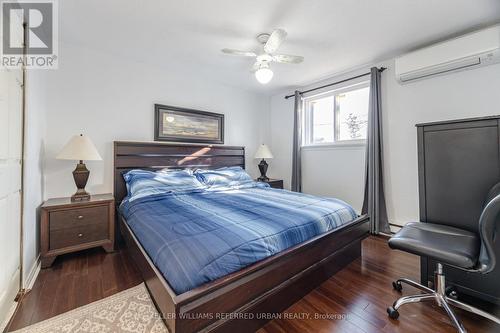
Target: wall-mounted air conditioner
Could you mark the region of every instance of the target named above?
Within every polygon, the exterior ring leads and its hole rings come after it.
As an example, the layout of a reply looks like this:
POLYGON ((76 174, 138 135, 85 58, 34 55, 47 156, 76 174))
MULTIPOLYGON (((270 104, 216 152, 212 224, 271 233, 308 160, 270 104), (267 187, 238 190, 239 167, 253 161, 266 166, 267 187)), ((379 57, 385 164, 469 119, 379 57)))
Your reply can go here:
POLYGON ((489 28, 468 34, 460 37, 423 48, 396 58, 395 63, 395 72, 397 80, 404 83, 437 75, 441 75, 452 72, 480 67, 500 62, 500 24, 489 28))

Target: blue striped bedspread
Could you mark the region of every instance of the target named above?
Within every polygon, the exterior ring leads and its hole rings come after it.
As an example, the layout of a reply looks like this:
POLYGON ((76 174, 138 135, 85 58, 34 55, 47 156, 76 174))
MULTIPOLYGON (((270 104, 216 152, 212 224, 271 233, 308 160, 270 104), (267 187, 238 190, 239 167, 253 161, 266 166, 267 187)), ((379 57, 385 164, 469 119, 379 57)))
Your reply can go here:
POLYGON ((124 200, 120 209, 129 226, 153 262, 177 294, 185 292, 236 271, 352 221, 357 215, 351 206, 340 200, 320 197, 271 188, 266 184, 254 183, 238 189, 226 189, 189 193, 175 193, 155 194, 132 201, 124 200))

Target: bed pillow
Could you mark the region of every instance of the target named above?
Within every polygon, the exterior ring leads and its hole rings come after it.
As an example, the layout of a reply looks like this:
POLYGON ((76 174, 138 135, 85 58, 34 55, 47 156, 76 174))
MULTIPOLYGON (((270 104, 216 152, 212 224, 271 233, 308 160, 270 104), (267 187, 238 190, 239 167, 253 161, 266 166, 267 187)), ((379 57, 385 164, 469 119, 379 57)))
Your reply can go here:
POLYGON ((153 194, 166 193, 194 192, 204 190, 205 186, 198 180, 191 170, 163 170, 155 172, 146 170, 135 169, 127 172, 123 175, 127 188, 129 199, 130 201, 153 194))
POLYGON ((200 169, 195 171, 194 173, 201 183, 202 183, 209 188, 230 187, 237 187, 249 184, 254 182, 253 180, 243 168, 238 166, 236 167, 225 167, 213 170, 208 170, 200 169))

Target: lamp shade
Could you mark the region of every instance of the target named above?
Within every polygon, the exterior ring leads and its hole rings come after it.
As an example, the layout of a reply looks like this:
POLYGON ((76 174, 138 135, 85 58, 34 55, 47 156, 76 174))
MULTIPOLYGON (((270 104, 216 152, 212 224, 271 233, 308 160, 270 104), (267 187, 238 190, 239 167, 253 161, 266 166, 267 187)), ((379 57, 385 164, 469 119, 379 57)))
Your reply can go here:
POLYGON ((261 145, 260 145, 255 155, 255 158, 269 158, 267 159, 273 158, 273 156, 270 150, 267 145, 263 144, 261 145))
POLYGON ((57 159, 76 160, 100 160, 102 159, 92 141, 88 137, 81 135, 76 135, 71 138, 61 151, 56 157, 57 159))

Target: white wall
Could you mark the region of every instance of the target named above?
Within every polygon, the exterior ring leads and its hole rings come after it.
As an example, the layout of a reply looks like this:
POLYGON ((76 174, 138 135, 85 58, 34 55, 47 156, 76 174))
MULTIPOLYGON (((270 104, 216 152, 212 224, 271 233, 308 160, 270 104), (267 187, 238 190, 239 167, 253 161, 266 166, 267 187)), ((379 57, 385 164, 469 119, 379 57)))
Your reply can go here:
POLYGON ((306 193, 311 193, 322 196, 335 197, 351 204, 359 214, 362 207, 364 184, 365 146, 355 145, 357 146, 348 146, 309 148, 304 149, 302 154, 303 190, 306 193))
MULTIPOLYGON (((416 123, 500 114, 500 64, 423 80, 403 86, 397 83, 394 77, 394 61, 390 60, 376 65, 389 67, 382 75, 382 94, 385 166, 385 184, 389 218, 391 223, 401 225, 412 220, 418 220, 418 197, 416 123)), ((364 175, 364 151, 358 147, 351 149, 345 148, 339 149, 330 149, 306 150, 303 154, 303 186, 305 191, 313 194, 334 196, 348 201, 357 209, 361 209, 364 175)), ((293 114, 293 99, 286 100, 282 97, 292 91, 286 91, 271 98, 271 148, 276 158, 272 162, 270 175, 277 178, 284 177, 286 186, 290 185, 293 114)), ((365 72, 369 66, 362 69, 327 79, 316 84, 320 85, 365 72)))
POLYGON ((55 160, 55 156, 73 134, 83 133, 92 138, 104 161, 86 163, 91 172, 87 189, 92 193, 112 192, 112 141, 117 140, 131 140, 152 141, 154 124, 153 104, 158 103, 211 111, 225 114, 225 145, 245 145, 247 154, 247 169, 254 176, 258 175, 257 162, 253 157, 259 143, 265 142, 270 129, 266 118, 269 113, 269 99, 238 89, 213 83, 212 78, 199 76, 188 68, 179 68, 175 63, 164 68, 152 67, 146 64, 87 49, 66 45, 60 45, 60 56, 59 69, 51 71, 39 70, 29 71, 27 79, 27 97, 25 165, 24 218, 24 246, 23 255, 24 265, 23 282, 28 284, 36 273, 39 250, 39 207, 46 198, 72 195, 76 190, 71 173, 77 162, 55 160))
POLYGON ((214 83, 213 78, 200 76, 195 72, 191 72, 189 67, 180 67, 173 63, 167 63, 161 68, 126 59, 126 55, 115 56, 88 49, 67 45, 61 45, 59 69, 47 74, 47 135, 45 139, 45 198, 72 195, 76 189, 71 173, 77 162, 56 160, 55 156, 72 135, 83 133, 91 138, 104 160, 86 163, 91 173, 87 189, 92 193, 112 192, 112 141, 117 140, 130 140, 153 141, 154 120, 153 105, 157 103, 211 111, 225 114, 225 144, 247 146, 247 168, 253 176, 257 174, 257 161, 252 158, 258 145, 265 140, 268 123, 264 120, 268 113, 269 103, 268 99, 242 90, 214 83))
POLYGON ((46 94, 45 76, 46 72, 42 70, 33 70, 27 72, 26 87, 25 142, 24 161, 24 198, 23 221, 24 226, 23 239, 23 285, 25 285, 34 277, 37 266, 37 261, 39 250, 39 207, 42 203, 43 199, 44 184, 43 175, 43 162, 45 154, 44 144, 46 132, 46 94))
POLYGON ((433 78, 412 83, 404 86, 397 83, 394 78, 394 66, 392 61, 387 63, 389 67, 383 82, 383 110, 386 184, 386 195, 388 199, 388 212, 390 220, 395 224, 402 225, 408 221, 418 219, 418 181, 416 129, 414 124, 426 122, 493 115, 500 115, 500 64, 494 65, 433 78))

